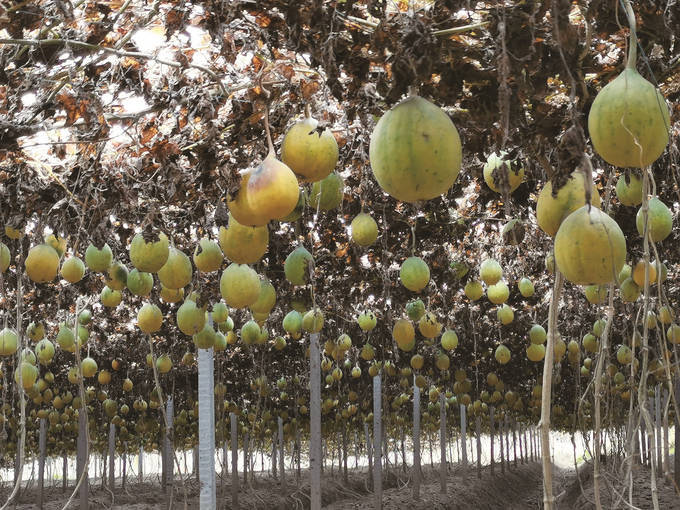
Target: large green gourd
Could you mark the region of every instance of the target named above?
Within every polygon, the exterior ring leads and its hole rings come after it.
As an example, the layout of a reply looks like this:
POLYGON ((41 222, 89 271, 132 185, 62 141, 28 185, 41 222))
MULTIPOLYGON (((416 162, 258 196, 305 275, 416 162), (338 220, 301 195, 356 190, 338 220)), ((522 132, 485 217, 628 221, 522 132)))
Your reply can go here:
POLYGON ((626 8, 631 32, 627 64, 623 72, 600 91, 593 102, 588 119, 588 126, 594 149, 607 162, 615 166, 641 168, 652 164, 663 152, 668 143, 670 122, 669 111, 663 96, 654 85, 642 77, 636 70, 637 51, 636 53, 637 38, 635 28, 635 17, 628 2, 626 8))
POLYGON ((371 137, 369 152, 371 168, 376 179, 383 190, 398 200, 409 202, 432 199, 445 193, 454 183, 461 167, 462 153, 460 138, 457 130, 447 114, 434 104, 418 96, 410 96, 384 114, 376 125, 371 137))

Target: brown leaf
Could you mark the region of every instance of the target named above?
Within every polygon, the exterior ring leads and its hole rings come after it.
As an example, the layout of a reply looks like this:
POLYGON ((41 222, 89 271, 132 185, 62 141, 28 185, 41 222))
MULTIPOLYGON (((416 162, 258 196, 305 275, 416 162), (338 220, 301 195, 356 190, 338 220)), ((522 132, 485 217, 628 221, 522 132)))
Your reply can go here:
POLYGON ((157 127, 152 123, 148 123, 142 130, 141 136, 140 140, 141 144, 145 145, 149 143, 158 132, 157 127))
POLYGON ((76 120, 81 116, 82 110, 81 106, 77 104, 75 97, 68 93, 65 92, 58 95, 56 99, 60 102, 66 112, 67 118, 65 126, 73 125, 76 120))
POLYGON ((258 55, 254 55, 252 59, 252 64, 255 72, 259 72, 263 65, 263 61, 262 60, 258 55))
POLYGON ((153 156, 159 161, 164 162, 171 156, 179 154, 179 147, 174 143, 170 142, 167 140, 161 140, 154 144, 150 151, 153 156))
POLYGON ((293 66, 289 65, 281 65, 280 68, 281 73, 286 79, 290 80, 294 77, 295 73, 293 66))
POLYGON ((302 94, 305 99, 309 99, 314 94, 318 91, 320 86, 318 82, 309 80, 302 80, 300 84, 302 94))

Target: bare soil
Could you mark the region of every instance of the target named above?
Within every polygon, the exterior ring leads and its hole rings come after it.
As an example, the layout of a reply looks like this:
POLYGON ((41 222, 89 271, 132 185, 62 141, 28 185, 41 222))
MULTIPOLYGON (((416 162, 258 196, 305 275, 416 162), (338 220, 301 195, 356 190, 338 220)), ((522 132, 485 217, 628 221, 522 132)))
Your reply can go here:
MULTIPOLYGON (((496 510, 526 510, 542 508, 542 476, 540 463, 522 464, 508 466, 503 474, 497 464, 493 475, 489 466, 482 467, 480 479, 476 466, 449 465, 446 494, 440 493, 438 465, 424 467, 419 501, 413 501, 410 471, 397 467, 383 472, 383 509, 388 510, 451 510, 455 509, 496 510)), ((288 472, 285 486, 268 474, 256 473, 253 480, 244 488, 242 476, 239 497, 239 508, 257 510, 288 510, 309 508, 309 486, 307 475, 303 470, 301 481, 297 481, 293 472, 288 472)), ((130 478, 124 491, 119 478, 113 495, 99 483, 90 488, 90 509, 153 510, 166 509, 168 501, 160 486, 160 480, 156 477, 139 484, 130 478)), ((371 489, 371 478, 366 468, 349 469, 347 481, 335 468, 332 474, 327 468, 322 477, 323 508, 330 510, 366 510, 374 508, 374 495, 371 489)), ((555 492, 558 497, 558 510, 589 510, 594 508, 592 470, 583 466, 577 476, 574 471, 555 470, 555 492)), ((633 505, 643 510, 652 508, 649 467, 637 465, 633 470, 633 505)), ((680 510, 680 498, 671 482, 662 478, 658 481, 659 507, 664 510, 680 510)), ((46 489, 44 510, 61 510, 73 489, 72 485, 64 494, 59 486, 46 489)), ((218 509, 232 509, 230 477, 222 482, 218 474, 218 509)), ((17 505, 10 507, 19 510, 37 510, 38 493, 34 487, 23 493, 17 505)), ((199 509, 199 487, 195 476, 186 481, 188 509, 199 509)), ((602 495, 602 508, 612 508, 611 473, 604 476, 602 495)), ((184 498, 179 479, 176 480, 173 508, 180 509, 184 507, 184 498)), ((5 486, 0 492, 0 503, 4 503, 9 492, 5 486)), ((79 509, 79 503, 76 497, 68 508, 79 509)))

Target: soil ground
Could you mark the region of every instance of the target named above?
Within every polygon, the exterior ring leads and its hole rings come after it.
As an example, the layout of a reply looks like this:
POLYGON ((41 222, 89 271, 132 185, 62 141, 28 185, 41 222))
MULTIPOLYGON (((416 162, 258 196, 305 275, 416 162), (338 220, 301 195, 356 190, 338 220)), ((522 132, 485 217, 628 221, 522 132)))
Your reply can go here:
MULTIPOLYGON (((480 479, 475 466, 451 465, 448 470, 446 494, 440 493, 438 465, 423 467, 420 501, 413 501, 410 474, 399 467, 383 472, 383 509, 388 510, 407 509, 411 510, 464 509, 487 510, 542 509, 542 479, 540 463, 520 464, 515 467, 507 467, 504 475, 497 464, 493 476, 489 466, 483 466, 480 479)), ((303 470, 301 482, 297 483, 293 472, 288 472, 285 488, 272 476, 257 473, 251 485, 241 489, 239 495, 240 508, 258 510, 285 510, 309 508, 309 483, 303 470)), ((341 473, 326 469, 322 479, 323 507, 330 510, 366 510, 374 508, 374 496, 370 489, 370 477, 366 468, 349 470, 346 484, 341 473)), ((130 478, 124 491, 118 479, 113 501, 110 492, 96 484, 96 489, 91 488, 90 509, 159 510, 167 508, 167 501, 157 478, 138 485, 130 478)), ((577 478, 574 471, 555 470, 555 486, 559 510, 594 509, 592 471, 582 467, 577 478)), ((633 472, 634 492, 633 504, 640 509, 653 509, 649 487, 649 468, 635 465, 633 472)), ((680 509, 680 498, 669 481, 659 479, 658 490, 661 510, 680 509)), ((44 510, 60 510, 70 495, 71 487, 65 494, 60 487, 46 489, 44 510)), ((218 509, 231 509, 231 496, 229 480, 221 481, 218 474, 218 509)), ((36 489, 30 489, 21 496, 18 505, 11 507, 20 510, 38 510, 36 489)), ((186 482, 189 509, 198 509, 199 487, 195 476, 186 482)), ((183 509, 183 492, 178 478, 173 508, 183 509)), ((612 492, 604 481, 606 487, 602 490, 603 508, 612 508, 612 492)), ((6 500, 8 491, 6 487, 0 490, 0 504, 6 500)), ((69 508, 80 508, 76 497, 69 508)), ((604 479, 613 480, 609 474, 604 479)))

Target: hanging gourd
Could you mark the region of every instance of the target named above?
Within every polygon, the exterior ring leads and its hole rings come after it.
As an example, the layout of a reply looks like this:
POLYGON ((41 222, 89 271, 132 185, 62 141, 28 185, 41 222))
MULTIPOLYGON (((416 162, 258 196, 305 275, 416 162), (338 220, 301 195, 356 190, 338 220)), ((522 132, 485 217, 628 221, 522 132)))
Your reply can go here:
POLYGON ((628 58, 624 71, 600 91, 593 102, 588 118, 588 128, 595 151, 606 161, 614 166, 643 168, 652 164, 663 152, 669 141, 669 129, 670 123, 669 110, 663 96, 655 86, 640 75, 636 70, 637 50, 637 40, 635 16, 629 2, 626 2, 626 11, 630 28, 630 36, 628 58))

